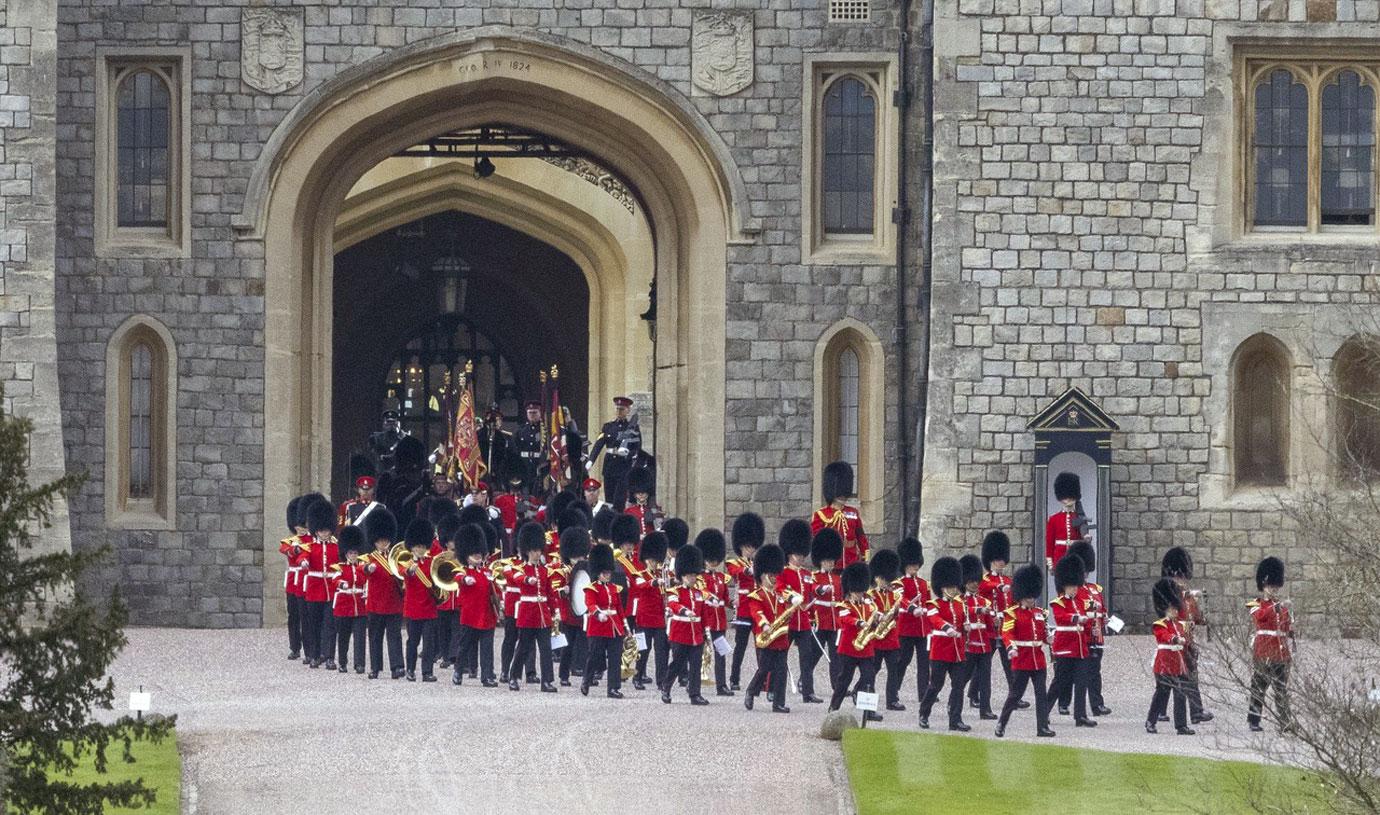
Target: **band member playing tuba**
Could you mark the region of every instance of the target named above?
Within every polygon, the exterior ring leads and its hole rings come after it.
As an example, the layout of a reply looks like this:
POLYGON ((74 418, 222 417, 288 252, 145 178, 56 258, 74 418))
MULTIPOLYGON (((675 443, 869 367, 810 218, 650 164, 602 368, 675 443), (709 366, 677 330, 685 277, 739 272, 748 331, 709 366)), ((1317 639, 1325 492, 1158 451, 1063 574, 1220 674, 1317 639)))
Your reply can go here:
POLYGON ((767 544, 758 549, 754 558, 753 573, 758 586, 748 597, 749 612, 753 621, 754 640, 757 650, 757 669, 746 689, 744 703, 747 710, 752 710, 756 697, 770 679, 771 686, 772 711, 776 713, 789 713, 790 709, 785 703, 787 668, 786 658, 789 647, 788 620, 798 609, 804 598, 794 594, 790 599, 777 587, 777 578, 785 568, 786 558, 780 547, 774 544, 767 544))

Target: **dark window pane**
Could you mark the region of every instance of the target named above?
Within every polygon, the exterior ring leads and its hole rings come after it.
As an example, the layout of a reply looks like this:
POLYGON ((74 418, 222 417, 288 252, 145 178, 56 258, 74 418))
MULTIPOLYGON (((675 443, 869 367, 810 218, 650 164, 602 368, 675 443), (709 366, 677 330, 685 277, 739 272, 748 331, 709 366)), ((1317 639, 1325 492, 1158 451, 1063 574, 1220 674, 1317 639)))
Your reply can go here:
POLYGON ((1307 90, 1290 72, 1281 69, 1273 72, 1268 79, 1257 86, 1255 92, 1256 114, 1254 139, 1255 193, 1255 225, 1306 226, 1307 150, 1307 90))
POLYGON ((1264 335, 1257 335, 1246 342, 1239 351, 1234 374, 1235 388, 1233 396, 1234 416, 1233 452, 1236 481, 1238 485, 1280 485, 1286 482, 1288 466, 1290 382, 1288 357, 1282 346, 1272 338, 1264 335))
POLYGON ((1351 71, 1343 71, 1322 89, 1322 140, 1321 223, 1367 225, 1373 223, 1374 215, 1372 159, 1375 141, 1374 126, 1374 91, 1372 87, 1362 84, 1359 75, 1351 71))
POLYGON ((1348 340, 1334 358, 1335 382, 1338 396, 1336 413, 1338 438, 1337 451, 1341 476, 1352 480, 1373 481, 1380 477, 1380 342, 1373 338, 1348 340))
POLYGON ((131 72, 121 80, 116 96, 117 100, 117 222, 119 226, 141 226, 164 227, 168 224, 167 203, 170 199, 170 171, 171 117, 169 89, 163 79, 149 70, 131 72))
POLYGON ((825 233, 846 234, 870 234, 874 227, 874 189, 873 166, 875 158, 876 100, 864 82, 854 77, 844 77, 832 84, 826 92, 823 102, 824 116, 823 129, 824 139, 821 172, 822 225, 825 233))
POLYGON ((152 396, 153 378, 151 349, 145 343, 138 343, 132 348, 130 359, 129 406, 129 449, 128 498, 145 499, 153 497, 153 481, 151 447, 152 396))

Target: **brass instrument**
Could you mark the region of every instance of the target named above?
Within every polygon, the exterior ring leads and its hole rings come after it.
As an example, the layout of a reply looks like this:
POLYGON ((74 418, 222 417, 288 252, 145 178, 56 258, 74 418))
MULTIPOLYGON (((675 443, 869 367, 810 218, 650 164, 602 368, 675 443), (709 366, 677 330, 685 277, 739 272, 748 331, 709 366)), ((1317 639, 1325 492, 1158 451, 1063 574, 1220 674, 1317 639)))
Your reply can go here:
POLYGON ((754 640, 756 647, 764 649, 788 632, 789 626, 789 620, 792 615, 797 612, 804 599, 799 593, 789 590, 784 591, 789 606, 773 620, 768 625, 764 630, 756 634, 754 640))
POLYGON ((901 596, 898 590, 892 589, 892 605, 884 614, 875 635, 874 639, 885 639, 894 630, 898 623, 898 615, 901 608, 901 596))
POLYGON ((624 554, 620 548, 614 550, 614 556, 616 563, 624 569, 629 579, 636 578, 645 579, 648 575, 647 570, 643 569, 638 569, 634 564, 630 557, 624 554))
MULTIPOLYGON (((389 570, 396 578, 403 579, 409 569, 415 565, 416 559, 404 544, 399 543, 389 552, 389 570)), ((418 580, 427 588, 433 588, 433 583, 430 577, 423 570, 419 569, 414 573, 418 580)))
POLYGON ((444 552, 433 558, 430 567, 430 578, 435 587, 443 592, 454 593, 459 591, 459 584, 457 578, 464 567, 454 553, 444 552))
MULTIPOLYGON (((548 565, 548 570, 552 572, 550 583, 551 587, 558 593, 563 590, 568 590, 571 567, 564 565, 552 567, 548 565)), ((553 637, 561 635, 561 619, 559 610, 552 612, 552 620, 549 633, 553 637)))

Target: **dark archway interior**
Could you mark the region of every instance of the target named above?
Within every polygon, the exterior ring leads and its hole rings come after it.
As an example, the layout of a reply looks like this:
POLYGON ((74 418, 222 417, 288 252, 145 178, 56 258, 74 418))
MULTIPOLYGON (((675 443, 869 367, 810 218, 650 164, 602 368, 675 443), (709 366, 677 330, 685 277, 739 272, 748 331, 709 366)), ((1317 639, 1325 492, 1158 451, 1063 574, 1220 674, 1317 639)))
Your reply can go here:
MULTIPOLYGON (((421 334, 451 333, 454 326, 492 348, 492 357, 502 356, 519 400, 540 397, 539 371, 559 365, 561 398, 583 430, 587 426, 589 289, 582 270, 567 255, 531 236, 477 216, 447 210, 367 239, 342 251, 335 257, 332 486, 335 495, 348 494, 349 453, 366 448, 369 434, 380 428, 380 416, 391 389, 401 398, 394 363, 402 355, 404 370, 421 334)), ((517 416, 510 403, 503 404, 505 414, 517 416)))

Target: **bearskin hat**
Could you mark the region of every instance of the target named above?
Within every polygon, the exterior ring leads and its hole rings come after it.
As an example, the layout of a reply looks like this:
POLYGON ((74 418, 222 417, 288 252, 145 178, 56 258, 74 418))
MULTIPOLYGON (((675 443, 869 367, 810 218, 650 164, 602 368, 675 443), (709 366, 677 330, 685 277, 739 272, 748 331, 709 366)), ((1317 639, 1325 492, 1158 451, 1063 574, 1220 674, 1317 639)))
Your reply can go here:
POLYGON ((309 532, 315 532, 310 526, 310 521, 308 516, 312 506, 319 504, 325 505, 329 510, 332 516, 332 527, 336 518, 335 513, 335 508, 325 496, 318 492, 310 492, 299 497, 297 508, 297 520, 299 525, 307 528, 309 532))
POLYGON ((792 519, 785 522, 778 533, 778 544, 787 556, 794 555, 806 557, 810 554, 812 534, 808 522, 798 519, 792 519))
POLYGON ((426 458, 426 450, 422 441, 414 436, 409 435, 401 437, 394 447, 393 454, 397 471, 406 471, 421 468, 426 458))
POLYGON ((641 528, 637 517, 621 512, 611 523, 610 538, 615 546, 622 547, 629 546, 637 542, 641 534, 641 528))
POLYGON ((654 488, 654 484, 652 472, 646 468, 636 468, 631 471, 628 476, 628 494, 646 493, 651 494, 654 488))
POLYGON ((487 508, 473 503, 460 509, 458 515, 459 519, 462 524, 483 524, 489 522, 489 514, 487 508))
POLYGON ((930 582, 933 590, 939 592, 946 588, 962 588, 962 572, 958 560, 952 557, 946 556, 937 559, 932 566, 930 582))
POLYGON ((896 580, 899 575, 900 567, 900 560, 895 550, 885 549, 878 549, 872 553, 869 565, 871 577, 875 580, 879 579, 887 583, 896 580))
POLYGON ((383 506, 378 506, 373 509, 365 519, 366 538, 370 541, 386 540, 391 543, 397 539, 397 521, 393 513, 383 506))
POLYGON ((334 508, 325 499, 317 500, 308 499, 310 502, 305 510, 305 524, 309 532, 313 534, 322 531, 335 529, 337 518, 334 508))
POLYGON ((1166 614, 1168 608, 1172 607, 1182 610, 1182 591, 1176 582, 1170 578, 1161 578, 1154 586, 1152 590, 1152 600, 1156 614, 1162 617, 1166 614))
POLYGON ((559 540, 560 557, 567 563, 575 563, 587 557, 591 547, 590 537, 586 528, 580 525, 575 525, 566 528, 560 533, 559 540))
POLYGON ((485 554, 498 550, 500 546, 499 542, 500 538, 499 528, 493 523, 483 523, 480 527, 483 531, 486 542, 485 554))
POLYGON ((981 550, 981 563, 984 569, 990 569, 992 561, 999 561, 1010 562, 1010 541, 1008 536, 1003 532, 995 530, 987 533, 983 540, 981 550))
POLYGON ((1277 557, 1269 556, 1259 562, 1256 572, 1256 582, 1258 590, 1263 590, 1266 585, 1280 587, 1285 584, 1285 563, 1277 557))
POLYGON ((584 519, 581 525, 587 529, 591 526, 593 517, 593 510, 582 498, 577 496, 575 500, 567 507, 567 511, 574 510, 580 513, 584 519))
POLYGON ((1082 562, 1086 573, 1096 572, 1097 566, 1096 552, 1092 544, 1086 541, 1078 541, 1069 546, 1067 554, 1078 557, 1082 562))
POLYGON ((669 546, 666 535, 658 530, 646 535, 642 542, 639 552, 640 558, 644 561, 653 560, 659 562, 665 562, 669 546))
POLYGON ((546 536, 545 531, 539 523, 529 521, 523 524, 518 530, 517 537, 518 551, 523 555, 533 551, 543 551, 546 543, 546 536))
POLYGON ((1013 577, 1012 586, 1012 596, 1015 601, 1038 598, 1044 588, 1044 576, 1042 571, 1039 567, 1032 565, 1026 565, 1017 569, 1013 577))
POLYGON ((338 549, 342 555, 352 552, 361 553, 367 550, 364 533, 358 526, 351 525, 343 528, 337 537, 338 549))
POLYGON ((588 559, 588 572, 597 579, 602 572, 616 572, 616 566, 612 548, 607 544, 600 543, 592 546, 588 559))
POLYGON ((299 507, 303 496, 298 496, 291 499, 287 505, 286 512, 286 524, 289 533, 295 533, 300 521, 299 507))
POLYGON ((560 491, 552 498, 547 506, 546 518, 551 521, 558 521, 565 511, 576 498, 574 494, 568 491, 560 491))
POLYGON ((703 574, 705 559, 700 549, 694 545, 684 545, 675 553, 674 569, 677 576, 681 577, 692 574, 703 574))
POLYGON ((473 555, 484 556, 490 552, 488 538, 484 531, 484 527, 478 524, 470 523, 460 526, 455 535, 455 547, 456 555, 463 560, 473 555))
POLYGON ((867 564, 860 562, 854 562, 843 570, 841 578, 841 590, 846 595, 856 593, 865 593, 871 585, 871 573, 867 564))
POLYGON ((720 563, 725 559, 727 547, 725 537, 719 529, 710 527, 703 530, 696 536, 694 544, 701 552, 706 563, 720 563))
POLYGON ((1053 487, 1056 500, 1062 501, 1070 499, 1081 500, 1081 483, 1079 478, 1075 473, 1063 472, 1056 476, 1053 487))
POLYGON ((582 528, 587 530, 589 522, 589 517, 576 506, 572 504, 565 509, 556 519, 556 529, 558 533, 562 533, 566 530, 577 527, 582 528))
POLYGON ((753 573, 755 578, 759 580, 765 575, 778 575, 784 570, 786 562, 785 554, 779 545, 771 544, 764 544, 758 548, 754 555, 753 562, 753 573))
POLYGON ((1062 592, 1066 586, 1082 586, 1086 579, 1086 571, 1083 561, 1076 556, 1067 553, 1055 564, 1054 573, 1056 591, 1062 592))
POLYGON ((825 504, 832 504, 836 499, 852 497, 854 493, 854 476, 852 466, 847 461, 835 461, 825 466, 822 477, 822 491, 825 504))
POLYGON ((442 542, 454 541, 457 531, 464 525, 458 513, 454 514, 444 514, 435 524, 436 538, 442 542))
POLYGON ((434 529, 430 522, 422 518, 414 518, 408 525, 404 534, 404 542, 408 549, 421 546, 430 549, 434 536, 434 529))
POLYGON ((689 542, 689 524, 681 518, 669 518, 664 521, 661 530, 667 537, 669 550, 676 553, 689 542))
POLYGON ((965 554, 959 560, 962 581, 965 586, 970 583, 980 583, 983 577, 984 570, 981 559, 977 555, 969 554, 965 554))
POLYGON ((813 537, 810 548, 810 555, 812 563, 817 567, 825 561, 832 561, 837 562, 843 556, 843 540, 836 530, 826 527, 813 537))
POLYGON ((921 567, 924 563, 923 548, 921 542, 913 537, 907 537, 900 541, 897 548, 897 553, 901 563, 902 567, 913 565, 921 567))
POLYGON ((606 506, 602 508, 595 515, 592 522, 591 533, 595 539, 608 541, 612 539, 612 526, 617 515, 611 508, 606 506))
POLYGON ((1176 577, 1190 580, 1193 576, 1193 562, 1190 554, 1183 547, 1175 546, 1166 551, 1162 559, 1161 575, 1165 577, 1176 577))
POLYGON ((416 509, 416 517, 434 522, 433 517, 437 503, 447 499, 442 499, 437 496, 431 496, 429 495, 422 498, 418 503, 416 509))
POLYGON ((739 515, 735 520, 731 529, 731 541, 735 553, 741 555, 743 546, 750 546, 755 549, 761 547, 765 540, 765 525, 763 519, 756 513, 749 512, 739 515))

